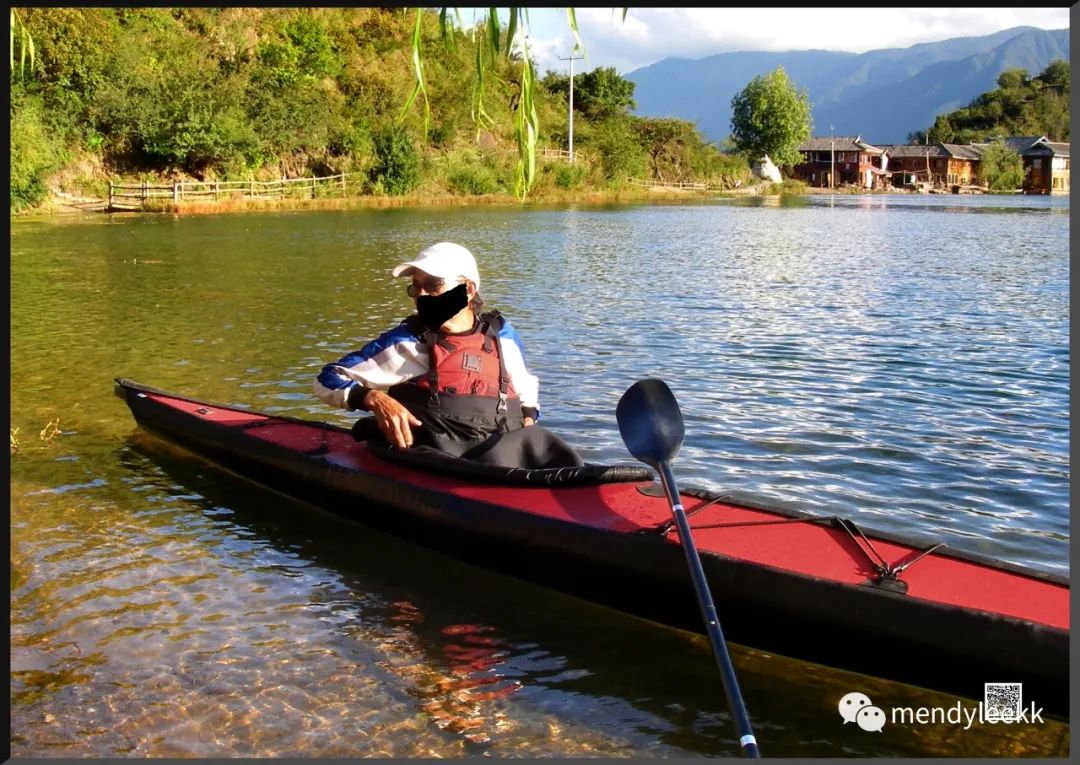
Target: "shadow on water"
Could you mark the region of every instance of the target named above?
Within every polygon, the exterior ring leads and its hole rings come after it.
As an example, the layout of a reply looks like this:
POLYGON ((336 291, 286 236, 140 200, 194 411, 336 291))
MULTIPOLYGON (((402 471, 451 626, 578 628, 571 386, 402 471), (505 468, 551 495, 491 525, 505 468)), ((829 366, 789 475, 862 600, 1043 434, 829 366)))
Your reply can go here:
MULTIPOLYGON (((351 522, 230 475, 138 430, 117 455, 124 468, 138 475, 158 474, 172 492, 182 486, 186 501, 217 521, 229 519, 223 533, 239 533, 297 557, 298 564, 328 570, 362 604, 354 618, 374 628, 367 635, 393 630, 397 672, 433 724, 491 755, 520 754, 499 748, 502 724, 509 709, 519 718, 556 710, 604 736, 626 742, 619 755, 732 755, 738 751, 719 678, 705 637, 671 629, 473 566, 351 522)), ((957 705, 957 698, 734 645, 732 655, 756 734, 767 756, 994 756, 1059 756, 1069 751, 1068 726, 1060 724, 964 727, 948 724, 892 725, 875 734, 843 723, 837 711, 838 700, 851 691, 863 692, 883 707, 948 707, 957 705)))

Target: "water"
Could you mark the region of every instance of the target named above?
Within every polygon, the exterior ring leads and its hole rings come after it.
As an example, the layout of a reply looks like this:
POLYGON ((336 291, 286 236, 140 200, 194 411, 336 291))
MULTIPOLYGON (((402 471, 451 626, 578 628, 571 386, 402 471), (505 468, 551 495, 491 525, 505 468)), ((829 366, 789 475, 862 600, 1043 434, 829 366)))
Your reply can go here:
MULTIPOLYGON (((466 243, 479 257, 486 301, 507 314, 526 342, 528 364, 540 377, 543 420, 594 461, 627 462, 612 412, 623 390, 639 377, 662 376, 674 390, 686 419, 687 439, 674 468, 681 483, 848 516, 869 526, 1068 574, 1069 342, 1068 199, 874 196, 640 206, 261 213, 212 217, 122 216, 11 222, 11 459, 11 752, 17 756, 713 756, 738 751, 705 638, 653 625, 455 562, 232 479, 140 433, 110 386, 116 375, 213 401, 350 424, 351 414, 327 410, 310 393, 317 370, 404 316, 409 302, 388 269, 440 238, 466 243)), ((1068 726, 890 726, 874 735, 842 725, 835 704, 847 691, 862 690, 879 704, 949 706, 955 698, 734 647, 736 668, 763 751, 772 756, 1067 754, 1068 726)))

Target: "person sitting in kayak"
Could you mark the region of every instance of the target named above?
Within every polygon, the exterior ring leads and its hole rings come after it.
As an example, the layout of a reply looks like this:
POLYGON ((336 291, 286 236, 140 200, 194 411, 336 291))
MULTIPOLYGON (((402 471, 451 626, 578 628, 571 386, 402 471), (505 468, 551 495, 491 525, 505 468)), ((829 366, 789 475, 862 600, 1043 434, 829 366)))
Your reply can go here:
POLYGON ((393 277, 411 277, 406 293, 415 300, 417 312, 363 347, 324 367, 313 385, 316 396, 329 405, 347 409, 371 411, 374 417, 358 421, 353 434, 361 441, 380 434, 390 444, 399 448, 419 447, 481 462, 509 467, 539 468, 583 466, 581 457, 555 434, 534 424, 539 416, 538 378, 527 370, 521 339, 509 322, 496 311, 482 312, 479 271, 471 251, 452 242, 440 242, 423 249, 416 258, 393 268, 393 277))

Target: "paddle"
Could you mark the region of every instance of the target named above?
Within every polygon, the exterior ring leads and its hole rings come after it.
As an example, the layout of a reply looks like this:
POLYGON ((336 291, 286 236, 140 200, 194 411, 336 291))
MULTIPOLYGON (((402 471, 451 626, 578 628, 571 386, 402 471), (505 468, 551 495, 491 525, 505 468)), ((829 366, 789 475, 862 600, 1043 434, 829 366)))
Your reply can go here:
POLYGON ((722 675, 723 685, 744 756, 761 757, 749 720, 701 563, 679 495, 670 463, 679 451, 685 434, 682 416, 676 400, 667 385, 660 379, 644 379, 635 383, 624 393, 617 406, 616 415, 621 435, 628 449, 635 458, 658 470, 676 521, 680 541, 687 561, 714 655, 722 675))

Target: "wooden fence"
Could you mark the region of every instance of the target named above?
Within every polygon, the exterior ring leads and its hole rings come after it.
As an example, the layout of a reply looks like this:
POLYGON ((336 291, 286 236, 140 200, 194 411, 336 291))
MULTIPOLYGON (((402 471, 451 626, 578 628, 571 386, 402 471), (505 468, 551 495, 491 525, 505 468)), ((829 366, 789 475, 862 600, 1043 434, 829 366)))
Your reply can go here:
POLYGON ((710 190, 709 184, 701 182, 679 182, 675 183, 659 181, 653 181, 641 179, 630 178, 626 181, 631 185, 644 188, 656 188, 666 190, 689 190, 706 191, 710 190))
POLYGON ((540 151, 539 157, 546 159, 552 159, 570 161, 576 159, 580 160, 581 159, 580 155, 572 157, 569 151, 560 149, 545 148, 540 151))
POLYGON ((193 201, 245 198, 253 199, 312 198, 323 196, 344 196, 348 191, 349 181, 345 173, 330 176, 276 180, 272 181, 179 181, 170 185, 109 183, 108 210, 137 210, 145 208, 148 202, 154 201, 179 203, 193 201))

